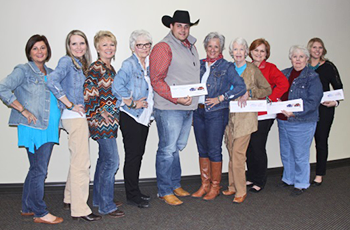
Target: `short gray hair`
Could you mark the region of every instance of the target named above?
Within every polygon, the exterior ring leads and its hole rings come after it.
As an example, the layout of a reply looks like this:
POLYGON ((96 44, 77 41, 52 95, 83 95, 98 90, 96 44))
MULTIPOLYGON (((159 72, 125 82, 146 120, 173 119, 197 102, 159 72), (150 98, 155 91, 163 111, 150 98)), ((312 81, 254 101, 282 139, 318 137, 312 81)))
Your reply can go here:
POLYGON ((205 38, 203 42, 204 46, 205 50, 206 49, 210 40, 215 39, 219 39, 220 43, 220 51, 222 52, 224 49, 225 41, 225 37, 221 34, 220 34, 217 32, 210 32, 205 38))
POLYGON ((245 59, 248 56, 249 52, 249 50, 247 42, 244 38, 240 37, 236 38, 235 40, 231 41, 230 45, 229 46, 229 53, 233 59, 233 44, 235 43, 239 45, 243 45, 245 49, 245 59))
POLYGON ((300 51, 304 53, 307 57, 308 60, 310 58, 310 54, 306 47, 305 47, 301 45, 293 45, 289 50, 289 58, 291 61, 292 56, 295 52, 300 51))
POLYGON ((137 40, 137 39, 141 37, 145 39, 152 44, 152 38, 151 34, 147 31, 143 30, 136 30, 132 32, 129 39, 129 46, 132 51, 134 50, 135 44, 137 40))

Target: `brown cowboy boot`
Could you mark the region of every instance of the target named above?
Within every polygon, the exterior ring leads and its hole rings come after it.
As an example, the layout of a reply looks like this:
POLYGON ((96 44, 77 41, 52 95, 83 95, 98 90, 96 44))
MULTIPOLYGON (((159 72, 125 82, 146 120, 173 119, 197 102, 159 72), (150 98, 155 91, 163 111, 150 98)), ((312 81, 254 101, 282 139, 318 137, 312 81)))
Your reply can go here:
POLYGON ((211 184, 210 191, 202 198, 205 200, 211 200, 216 199, 214 198, 220 194, 220 192, 221 186, 220 186, 222 170, 222 162, 211 162, 211 184))
POLYGON ((192 197, 196 198, 200 198, 201 197, 208 192, 209 192, 210 188, 210 162, 209 158, 204 158, 200 157, 199 160, 200 166, 201 178, 202 184, 198 191, 192 194, 192 197))

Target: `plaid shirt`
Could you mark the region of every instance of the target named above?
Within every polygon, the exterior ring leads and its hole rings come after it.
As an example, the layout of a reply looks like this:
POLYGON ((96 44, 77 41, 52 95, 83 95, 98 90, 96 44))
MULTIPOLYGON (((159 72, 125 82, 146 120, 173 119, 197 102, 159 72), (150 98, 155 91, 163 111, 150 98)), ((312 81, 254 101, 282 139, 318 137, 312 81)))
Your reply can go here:
MULTIPOLYGON (((152 86, 154 91, 156 92, 162 97, 176 104, 177 104, 177 98, 172 98, 169 85, 164 81, 167 76, 168 68, 170 66, 172 59, 172 51, 169 45, 165 42, 161 42, 154 46, 150 55, 150 77, 152 86)), ((186 39, 182 44, 190 49, 192 44, 186 39)))

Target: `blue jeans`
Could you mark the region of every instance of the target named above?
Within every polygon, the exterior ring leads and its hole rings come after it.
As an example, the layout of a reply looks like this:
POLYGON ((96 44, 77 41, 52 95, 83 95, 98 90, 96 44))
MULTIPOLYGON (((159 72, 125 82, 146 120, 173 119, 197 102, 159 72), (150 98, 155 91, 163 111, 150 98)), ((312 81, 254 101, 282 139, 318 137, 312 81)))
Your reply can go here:
POLYGON ((284 169, 283 174, 282 181, 290 185, 294 185, 295 188, 303 189, 307 189, 310 185, 309 181, 310 179, 310 166, 309 162, 310 152, 310 148, 315 131, 316 127, 316 122, 290 122, 282 120, 277 119, 278 121, 279 136, 281 157, 284 169))
POLYGON ((172 194, 174 189, 181 187, 180 180, 181 182, 181 169, 179 155, 179 151, 183 150, 187 143, 192 123, 193 110, 164 110, 154 109, 154 114, 157 125, 159 140, 158 148, 156 158, 156 170, 158 191, 158 195, 161 197, 172 194))
POLYGON ((93 206, 98 207, 99 213, 103 214, 107 214, 112 212, 118 209, 114 201, 114 189, 115 175, 119 167, 119 156, 117 147, 117 143, 115 137, 110 139, 98 139, 97 141, 99 145, 99 157, 97 161, 94 178, 93 193, 93 206))
POLYGON ((29 171, 25 180, 23 188, 22 201, 22 212, 25 213, 34 212, 34 217, 43 217, 49 213, 46 209, 47 207, 43 199, 44 195, 44 185, 47 174, 47 170, 53 147, 54 143, 50 142, 42 145, 39 149, 35 149, 34 153, 29 152, 28 148, 26 148, 28 157, 30 164, 29 171))
POLYGON ((222 162, 222 142, 225 129, 228 122, 229 111, 227 108, 209 112, 207 112, 203 109, 199 108, 200 109, 195 110, 193 116, 193 122, 194 130, 199 156, 203 158, 208 158, 214 162, 222 162))

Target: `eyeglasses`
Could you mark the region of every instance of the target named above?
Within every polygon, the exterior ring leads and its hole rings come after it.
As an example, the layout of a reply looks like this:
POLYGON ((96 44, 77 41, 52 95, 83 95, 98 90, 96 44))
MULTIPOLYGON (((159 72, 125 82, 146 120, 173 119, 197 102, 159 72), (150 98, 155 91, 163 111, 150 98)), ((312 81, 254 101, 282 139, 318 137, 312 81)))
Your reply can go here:
POLYGON ((136 44, 136 47, 139 49, 150 48, 152 44, 153 43, 146 43, 144 44, 136 44))

